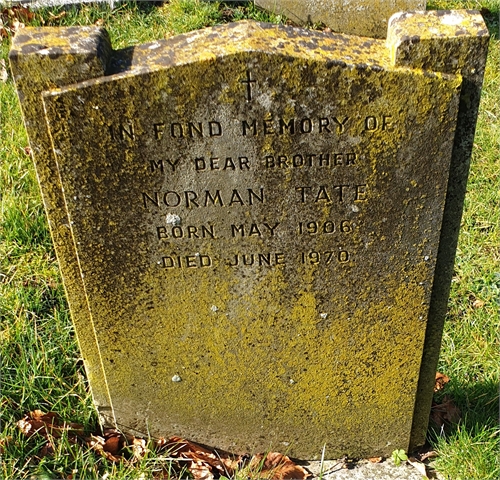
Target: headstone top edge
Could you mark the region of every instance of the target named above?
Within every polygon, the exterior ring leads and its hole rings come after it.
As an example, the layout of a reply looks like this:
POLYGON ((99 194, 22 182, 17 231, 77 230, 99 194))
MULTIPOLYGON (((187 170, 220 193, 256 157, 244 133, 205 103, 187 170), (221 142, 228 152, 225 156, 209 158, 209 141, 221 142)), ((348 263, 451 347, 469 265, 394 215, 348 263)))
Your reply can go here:
POLYGON ((390 68, 389 54, 384 41, 372 38, 322 32, 309 30, 299 27, 293 27, 249 20, 245 20, 227 24, 214 26, 143 44, 124 48, 114 52, 109 74, 143 73, 145 66, 163 68, 168 65, 177 65, 204 60, 208 61, 233 53, 256 52, 260 51, 280 54, 287 57, 333 62, 339 61, 346 65, 365 65, 375 68, 390 68))
MULTIPOLYGON (((341 33, 325 32, 294 26, 276 24, 246 19, 235 22, 203 28, 164 39, 139 45, 133 48, 146 48, 150 49, 152 44, 175 45, 185 43, 190 43, 197 40, 206 40, 216 45, 222 44, 227 46, 227 39, 242 41, 250 37, 257 38, 260 34, 264 40, 269 40, 269 46, 274 47, 273 41, 288 40, 308 40, 318 43, 319 48, 325 44, 342 43, 348 46, 352 43, 362 43, 364 47, 384 47, 384 40, 341 33)), ((303 47, 312 48, 312 44, 303 47)))
POLYGON ((436 71, 451 73, 460 73, 464 76, 479 79, 484 73, 486 54, 490 36, 486 25, 481 15, 477 10, 457 10, 429 11, 422 14, 415 12, 404 12, 396 14, 390 19, 388 26, 387 47, 390 51, 392 64, 417 68, 424 68, 436 71))
POLYGON ((479 37, 489 37, 489 32, 482 16, 479 11, 461 9, 459 10, 438 10, 420 11, 398 12, 391 16, 388 23, 388 42, 391 36, 400 38, 402 40, 407 39, 411 39, 420 41, 432 38, 479 37))
MULTIPOLYGON (((443 72, 398 65, 390 65, 389 54, 384 41, 375 40, 366 51, 375 55, 371 58, 359 51, 363 50, 364 42, 349 43, 347 47, 341 42, 337 43, 335 37, 324 37, 326 41, 333 40, 330 44, 321 45, 316 49, 293 50, 297 43, 290 42, 288 50, 276 48, 276 44, 282 41, 284 37, 272 37, 265 43, 261 43, 264 38, 252 37, 252 28, 247 31, 232 44, 223 35, 211 40, 209 44, 204 42, 214 33, 210 28, 178 36, 115 51, 113 61, 115 65, 105 76, 86 79, 46 90, 42 94, 43 98, 50 98, 76 89, 88 87, 97 83, 102 84, 109 83, 128 78, 151 74, 168 68, 185 67, 199 63, 210 63, 225 57, 256 54, 278 56, 288 60, 324 63, 328 68, 337 67, 353 70, 363 70, 377 72, 400 72, 406 75, 433 77, 449 84, 451 89, 462 83, 462 76, 457 72, 443 72), (132 56, 132 62, 124 65, 122 69, 116 68, 121 58, 121 52, 132 56), (344 56, 345 48, 353 55, 344 56), (318 52, 324 46, 324 52, 318 52)), ((242 22, 244 27, 246 22, 242 22)))
POLYGON ((95 52, 104 41, 107 48, 110 43, 108 32, 105 28, 93 26, 74 26, 70 27, 25 27, 16 34, 13 39, 9 57, 14 58, 22 56, 34 55, 43 56, 75 55, 91 53, 95 52))

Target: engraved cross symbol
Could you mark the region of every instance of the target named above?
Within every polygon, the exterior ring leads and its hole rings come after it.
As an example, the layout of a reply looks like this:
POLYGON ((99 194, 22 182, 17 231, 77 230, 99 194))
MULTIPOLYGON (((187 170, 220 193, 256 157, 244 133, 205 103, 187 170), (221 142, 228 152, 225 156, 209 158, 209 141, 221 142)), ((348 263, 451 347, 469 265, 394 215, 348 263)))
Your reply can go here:
POLYGON ((243 83, 247 85, 247 101, 253 100, 252 99, 252 83, 256 83, 256 80, 252 79, 251 80, 251 75, 250 71, 247 70, 246 75, 246 80, 241 80, 240 83, 243 83))

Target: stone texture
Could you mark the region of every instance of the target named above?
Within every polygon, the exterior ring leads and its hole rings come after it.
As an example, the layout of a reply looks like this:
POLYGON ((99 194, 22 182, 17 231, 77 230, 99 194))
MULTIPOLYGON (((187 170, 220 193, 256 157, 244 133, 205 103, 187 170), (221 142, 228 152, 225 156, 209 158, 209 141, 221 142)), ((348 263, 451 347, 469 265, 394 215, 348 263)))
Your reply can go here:
POLYGON ((94 27, 72 27, 63 29, 46 27, 41 29, 25 28, 15 36, 10 54, 10 65, 14 77, 33 156, 39 183, 52 237, 59 263, 78 339, 84 358, 86 370, 93 389, 94 400, 99 405, 109 405, 110 401, 105 384, 97 343, 91 332, 91 319, 84 293, 84 287, 79 269, 63 193, 59 179, 56 161, 52 151, 50 139, 44 118, 44 109, 41 96, 41 91, 104 75, 111 50, 108 33, 102 29, 94 27))
POLYGON ((408 13, 396 14, 390 20, 389 27, 388 44, 392 47, 392 64, 404 66, 412 65, 417 68, 429 68, 442 72, 459 72, 463 79, 455 139, 437 261, 435 277, 416 402, 412 439, 412 447, 424 442, 428 417, 432 401, 432 392, 429 387, 435 376, 438 360, 444 321, 451 282, 465 195, 482 84, 485 70, 489 39, 488 31, 480 14, 476 11, 430 11, 424 16, 408 13), (437 54, 441 47, 447 53, 437 54))
MULTIPOLYGON (((46 205, 72 311, 98 409, 104 420, 126 430, 161 436, 174 434, 230 450, 285 450, 294 457, 315 458, 326 444, 327 457, 389 455, 394 449, 420 443, 430 410, 425 411, 433 380, 419 381, 424 342, 442 321, 441 310, 430 316, 436 264, 443 257, 452 262, 454 252, 438 250, 447 198, 449 170, 458 148, 454 142, 463 70, 443 72, 412 63, 404 33, 391 35, 387 41, 320 33, 242 21, 112 53, 102 30, 77 30, 28 29, 15 39, 10 57, 32 144, 43 146, 34 153, 46 205), (51 60, 76 72, 90 64, 88 79, 69 72, 67 81, 48 81, 51 60), (28 85, 28 71, 34 73, 34 87, 28 85)), ((439 31, 439 21, 424 13, 395 20, 394 27, 408 32, 419 22, 439 31)), ((483 25, 474 26, 473 13, 461 12, 470 43, 484 42, 483 25)), ((433 47, 435 66, 450 52, 433 47)), ((440 343, 432 343, 431 361, 440 343)), ((475 119, 468 117, 469 137, 475 119)), ((447 31, 444 46, 454 35, 447 31)))
POLYGON ((387 23, 390 17, 397 12, 412 10, 426 10, 426 0, 296 0, 255 0, 255 4, 276 14, 281 14, 301 25, 317 23, 322 23, 331 28, 333 32, 379 38, 385 38, 387 31, 387 23))
MULTIPOLYGON (((348 464, 342 460, 325 461, 322 463, 319 461, 307 462, 303 462, 304 467, 313 474, 313 479, 338 480, 423 480, 424 478, 418 469, 404 462, 399 465, 395 465, 392 459, 387 459, 379 463, 372 463, 367 460, 361 460, 357 462, 348 464)), ((430 467, 427 467, 427 471, 428 477, 437 480, 446 480, 441 475, 430 467)))

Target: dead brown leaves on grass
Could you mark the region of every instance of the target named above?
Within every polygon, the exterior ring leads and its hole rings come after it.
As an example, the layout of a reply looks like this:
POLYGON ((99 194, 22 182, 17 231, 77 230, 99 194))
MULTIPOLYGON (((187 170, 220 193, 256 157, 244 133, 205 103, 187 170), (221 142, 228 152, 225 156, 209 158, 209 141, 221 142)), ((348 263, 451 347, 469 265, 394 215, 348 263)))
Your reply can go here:
MULTIPOLYGON (((431 419, 434 424, 441 428, 450 425, 458 423, 461 418, 461 412, 449 395, 444 395, 439 403, 433 400, 431 410, 431 419)), ((447 376, 441 373, 437 372, 435 382, 434 393, 444 389, 450 380, 447 376)))
POLYGON ((232 476, 241 465, 242 456, 235 456, 223 451, 212 450, 179 437, 172 437, 167 441, 165 441, 165 447, 172 457, 188 460, 186 464, 188 469, 196 480, 208 480, 222 476, 228 477, 232 476))
POLYGON ((445 386, 450 380, 447 376, 439 372, 436 373, 435 381, 434 392, 436 392, 443 389, 445 386))
POLYGON ((3 9, 0 14, 0 38, 6 38, 11 35, 15 35, 19 29, 24 28, 27 23, 31 22, 34 18, 35 14, 29 10, 29 8, 21 6, 11 6, 13 7, 3 9))
POLYGON ((17 425, 22 432, 29 437, 35 434, 41 435, 45 437, 50 436, 55 438, 59 438, 66 432, 73 436, 83 435, 83 426, 75 423, 69 423, 61 422, 57 414, 53 412, 45 413, 39 410, 35 410, 27 415, 21 420, 17 422, 17 425))
POLYGON ((36 19, 43 25, 52 26, 57 26, 60 22, 68 13, 64 10, 58 14, 48 13, 48 18, 45 20, 41 15, 37 15, 27 7, 20 5, 15 5, 0 11, 0 38, 7 38, 10 36, 14 36, 19 30, 32 23, 36 19))
POLYGON ((29 437, 39 435, 45 438, 46 442, 36 456, 40 458, 54 454, 56 443, 64 434, 71 444, 78 444, 85 448, 89 448, 99 455, 111 462, 124 462, 132 465, 142 459, 149 453, 168 455, 168 459, 179 464, 179 470, 187 469, 195 480, 211 480, 223 477, 232 478, 238 471, 245 470, 245 477, 272 480, 306 479, 311 475, 303 468, 295 464, 289 457, 276 452, 251 456, 245 455, 235 455, 228 452, 208 448, 178 437, 173 437, 148 443, 145 439, 125 435, 114 429, 108 429, 88 435, 84 435, 83 426, 73 423, 63 422, 55 412, 44 413, 35 409, 16 424, 23 434, 29 437))
MULTIPOLYGON (((149 454, 162 456, 178 466, 177 471, 188 470, 195 480, 211 480, 223 477, 232 478, 239 472, 244 472, 245 477, 252 479, 283 480, 294 479, 306 479, 312 475, 302 467, 294 463, 289 457, 277 452, 271 452, 267 454, 247 455, 235 455, 225 451, 212 449, 175 436, 168 439, 162 438, 155 442, 148 442, 142 438, 127 436, 115 429, 107 429, 87 435, 84 434, 83 426, 75 423, 62 421, 55 412, 44 413, 35 409, 16 424, 23 434, 29 437, 39 435, 45 438, 45 444, 37 454, 38 458, 53 454, 56 449, 56 443, 64 434, 71 444, 77 444, 84 448, 88 448, 111 462, 122 462, 133 465, 149 454)), ((460 421, 460 412, 449 395, 444 395, 440 403, 432 402, 431 420, 440 428, 460 421)), ((442 391, 450 380, 447 376, 438 372, 436 375, 434 392, 442 391)), ((412 458, 410 463, 424 475, 425 468, 422 464, 426 457, 412 458)), ((375 464, 383 461, 381 457, 368 459, 375 464)))
POLYGON ((294 463, 289 457, 276 452, 271 452, 266 455, 261 454, 255 455, 250 462, 250 469, 256 471, 257 475, 249 475, 250 478, 269 479, 276 480, 299 479, 307 479, 310 475, 304 468, 294 463))
POLYGON ((53 412, 45 413, 39 410, 35 410, 16 423, 18 427, 25 436, 30 437, 35 435, 39 435, 45 438, 46 442, 38 453, 38 458, 42 458, 48 455, 52 455, 55 450, 55 442, 64 435, 67 435, 68 441, 73 444, 77 444, 83 433, 83 426, 75 423, 71 423, 61 422, 57 414, 53 412))
POLYGON ((461 414, 460 409, 456 406, 451 398, 447 395, 445 395, 440 403, 433 402, 431 410, 431 419, 435 424, 441 428, 450 425, 457 424, 461 418, 461 414))

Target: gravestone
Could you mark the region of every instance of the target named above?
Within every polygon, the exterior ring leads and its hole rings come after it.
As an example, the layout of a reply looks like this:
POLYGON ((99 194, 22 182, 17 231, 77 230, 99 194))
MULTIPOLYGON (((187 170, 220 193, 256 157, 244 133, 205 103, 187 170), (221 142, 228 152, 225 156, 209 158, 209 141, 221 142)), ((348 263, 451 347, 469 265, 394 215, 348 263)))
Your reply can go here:
POLYGON ((15 36, 10 59, 71 311, 97 409, 104 422, 130 432, 161 436, 173 434, 234 451, 283 450, 295 457, 316 458, 326 444, 326 457, 388 455, 396 448, 410 448, 424 441, 459 224, 489 33, 478 13, 456 11, 398 14, 390 20, 388 42, 250 22, 220 26, 114 52, 105 31, 95 27, 27 28, 15 36))
POLYGON ((299 25, 321 23, 331 28, 334 32, 379 38, 385 38, 387 33, 387 24, 390 17, 395 13, 403 11, 426 10, 426 0, 359 0, 353 1, 345 0, 255 0, 255 4, 278 15, 283 15, 299 25))

